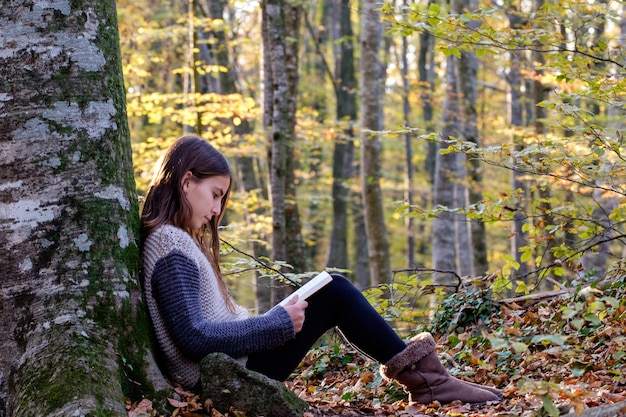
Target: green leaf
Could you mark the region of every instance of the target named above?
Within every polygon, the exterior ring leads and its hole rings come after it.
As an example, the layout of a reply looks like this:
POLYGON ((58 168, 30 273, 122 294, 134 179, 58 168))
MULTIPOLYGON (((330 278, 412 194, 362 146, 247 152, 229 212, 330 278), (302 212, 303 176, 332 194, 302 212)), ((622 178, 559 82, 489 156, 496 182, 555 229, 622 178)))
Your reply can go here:
POLYGON ((564 307, 562 311, 562 318, 566 319, 570 319, 574 317, 575 317, 578 312, 577 310, 568 307, 564 307))
POLYGON ((617 298, 609 296, 606 296, 602 298, 602 300, 610 305, 614 308, 618 308, 620 303, 620 302, 617 298))
POLYGON ((528 345, 522 342, 512 342, 511 345, 511 347, 515 353, 520 354, 526 352, 528 349, 528 345))
POLYGON ((595 326, 599 326, 603 323, 602 322, 599 317, 595 314, 591 313, 586 313, 588 314, 583 315, 583 318, 590 323, 595 326))
POLYGON ((579 330, 583 328, 585 321, 582 319, 576 319, 572 320, 571 324, 575 329, 579 330))
POLYGON ((347 401, 351 400, 354 396, 354 392, 350 391, 345 393, 344 393, 341 398, 343 401, 347 401))
POLYGON ((521 262, 526 262, 531 259, 532 253, 532 252, 529 246, 525 246, 519 249, 519 250, 522 254, 521 259, 520 257, 521 262))
POLYGON ((545 344, 543 345, 552 344, 561 346, 565 344, 565 338, 561 336, 557 335, 537 335, 537 336, 532 337, 531 344, 545 344))
POLYGON ((506 350, 510 347, 506 339, 495 337, 488 339, 491 345, 494 350, 506 350))
POLYGON ((542 399, 543 401, 543 408, 550 416, 557 417, 561 414, 560 413, 558 409, 554 404, 551 399, 548 395, 544 395, 542 399))
POLYGON ((430 16, 436 16, 438 15, 440 11, 440 7, 439 5, 435 3, 431 3, 429 6, 429 11, 428 11, 430 16))
POLYGON ((577 362, 573 364, 572 371, 572 375, 578 377, 583 375, 591 368, 591 364, 587 363, 586 363, 577 362))

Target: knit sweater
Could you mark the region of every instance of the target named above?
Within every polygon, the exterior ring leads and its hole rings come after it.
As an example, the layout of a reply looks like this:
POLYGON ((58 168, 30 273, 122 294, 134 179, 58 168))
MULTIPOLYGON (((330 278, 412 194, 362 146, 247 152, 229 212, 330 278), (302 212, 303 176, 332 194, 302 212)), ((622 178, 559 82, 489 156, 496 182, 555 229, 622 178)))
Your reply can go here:
POLYGON ((183 230, 166 224, 154 231, 144 242, 143 256, 144 270, 144 295, 162 358, 163 371, 169 379, 187 388, 193 387, 200 379, 200 360, 209 353, 222 352, 245 363, 248 354, 274 348, 295 337, 293 322, 285 309, 278 305, 263 315, 250 317, 244 308, 235 304, 235 313, 230 310, 220 290, 215 272, 207 258, 190 235, 183 230))

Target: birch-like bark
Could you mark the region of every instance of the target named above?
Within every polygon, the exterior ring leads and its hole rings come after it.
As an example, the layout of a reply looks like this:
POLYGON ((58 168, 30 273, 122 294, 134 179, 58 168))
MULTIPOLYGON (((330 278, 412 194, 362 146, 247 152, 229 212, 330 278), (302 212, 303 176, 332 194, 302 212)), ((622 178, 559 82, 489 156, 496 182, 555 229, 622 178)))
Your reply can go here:
POLYGON ((126 416, 124 397, 134 397, 128 388, 147 391, 153 388, 145 369, 155 370, 138 282, 139 252, 137 243, 139 222, 126 114, 115 1, 84 1, 76 8, 74 1, 5 1, 0 11, 0 63, 4 73, 0 81, 0 248, 3 254, 0 260, 0 416, 56 416, 93 415, 126 416))
MULTIPOLYGON (((432 264, 434 269, 441 271, 457 271, 456 262, 455 215, 445 210, 434 219, 432 229, 432 264)), ((435 166, 433 206, 451 208, 455 206, 455 179, 457 171, 458 156, 455 152, 445 153, 437 152, 435 166)), ((446 71, 446 90, 443 109, 443 116, 442 139, 438 150, 448 148, 450 135, 458 137, 460 133, 458 121, 459 111, 457 92, 457 83, 455 71, 455 57, 451 55, 447 58, 446 71)), ((433 276, 437 284, 454 284, 453 276, 449 274, 437 273, 433 276)))
MULTIPOLYGON (((285 209, 287 157, 286 144, 288 138, 286 138, 288 105, 284 98, 288 91, 285 64, 285 50, 282 42, 284 38, 282 9, 280 0, 269 0, 262 3, 263 12, 264 50, 264 102, 266 106, 264 109, 265 121, 264 127, 268 143, 269 154, 270 184, 270 199, 272 206, 272 256, 274 260, 285 260, 287 252, 286 243, 286 214, 285 209)), ((273 304, 284 298, 287 293, 284 287, 276 287, 273 291, 273 304)))

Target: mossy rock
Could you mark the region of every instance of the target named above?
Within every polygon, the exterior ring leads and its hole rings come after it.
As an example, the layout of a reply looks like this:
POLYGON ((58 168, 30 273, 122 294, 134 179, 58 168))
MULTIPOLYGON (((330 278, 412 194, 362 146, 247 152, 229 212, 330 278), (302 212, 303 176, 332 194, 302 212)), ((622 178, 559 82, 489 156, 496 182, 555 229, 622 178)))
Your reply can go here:
POLYGON ((281 382, 267 377, 261 374, 247 369, 239 362, 224 353, 213 353, 204 358, 201 364, 201 397, 202 401, 210 399, 217 410, 221 412, 228 412, 231 407, 242 412, 247 416, 287 417, 300 416, 309 408, 308 403, 298 397, 281 382))

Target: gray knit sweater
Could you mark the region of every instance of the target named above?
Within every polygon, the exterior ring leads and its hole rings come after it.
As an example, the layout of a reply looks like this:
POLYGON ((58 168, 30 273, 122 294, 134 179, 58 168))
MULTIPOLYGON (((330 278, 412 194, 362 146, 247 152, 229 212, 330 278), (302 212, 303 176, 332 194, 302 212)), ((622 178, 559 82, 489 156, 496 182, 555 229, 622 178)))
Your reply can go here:
POLYGON ((144 268, 144 294, 160 351, 163 357, 163 370, 167 377, 187 388, 193 387, 200 379, 200 360, 211 352, 223 352, 245 363, 248 354, 273 348, 283 344, 295 336, 292 319, 284 308, 276 306, 264 315, 249 317, 248 312, 240 306, 236 306, 236 312, 231 312, 219 289, 217 278, 207 258, 189 234, 178 228, 166 225, 154 231, 144 242, 143 256, 144 268))

